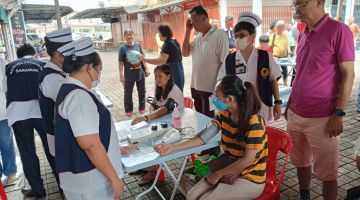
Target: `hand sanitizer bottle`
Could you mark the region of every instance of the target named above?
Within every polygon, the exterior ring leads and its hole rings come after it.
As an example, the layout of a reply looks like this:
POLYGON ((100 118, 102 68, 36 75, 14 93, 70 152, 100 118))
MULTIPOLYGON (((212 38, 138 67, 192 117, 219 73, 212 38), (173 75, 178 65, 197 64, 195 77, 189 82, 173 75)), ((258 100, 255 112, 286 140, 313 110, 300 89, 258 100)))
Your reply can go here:
POLYGON ((179 129, 181 128, 181 115, 179 111, 177 105, 172 113, 172 124, 174 128, 179 129))

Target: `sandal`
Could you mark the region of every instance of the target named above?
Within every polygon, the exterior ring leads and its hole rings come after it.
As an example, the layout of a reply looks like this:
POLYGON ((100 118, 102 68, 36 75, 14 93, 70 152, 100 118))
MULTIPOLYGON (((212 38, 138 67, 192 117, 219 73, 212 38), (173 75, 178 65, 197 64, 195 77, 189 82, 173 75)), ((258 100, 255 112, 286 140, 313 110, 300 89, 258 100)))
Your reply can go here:
POLYGON ((139 186, 144 186, 149 184, 153 182, 156 176, 156 172, 158 171, 154 170, 150 170, 152 171, 148 171, 148 173, 139 180, 138 183, 139 186))
POLYGON ((19 178, 16 174, 14 175, 6 177, 4 180, 2 180, 3 187, 12 186, 12 185, 16 185, 19 178))

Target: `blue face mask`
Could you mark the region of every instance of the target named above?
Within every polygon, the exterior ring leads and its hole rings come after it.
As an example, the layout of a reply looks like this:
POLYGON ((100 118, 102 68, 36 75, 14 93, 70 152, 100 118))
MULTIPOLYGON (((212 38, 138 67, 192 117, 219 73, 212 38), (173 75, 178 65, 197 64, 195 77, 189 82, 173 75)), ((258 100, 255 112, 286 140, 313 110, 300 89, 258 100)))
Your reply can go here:
POLYGON ((213 104, 216 108, 216 109, 220 111, 227 110, 228 107, 227 104, 226 104, 222 101, 221 101, 216 98, 214 98, 212 102, 213 104))

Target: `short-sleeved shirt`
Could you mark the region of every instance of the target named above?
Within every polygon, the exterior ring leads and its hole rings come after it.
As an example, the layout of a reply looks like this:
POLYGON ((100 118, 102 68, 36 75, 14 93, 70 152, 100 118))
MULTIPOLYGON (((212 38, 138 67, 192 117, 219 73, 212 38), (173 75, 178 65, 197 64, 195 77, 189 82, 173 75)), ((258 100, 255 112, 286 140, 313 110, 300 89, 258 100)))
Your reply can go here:
POLYGON ((160 107, 164 105, 167 101, 170 98, 174 99, 174 101, 178 104, 178 108, 181 109, 185 108, 184 107, 184 96, 182 92, 176 84, 174 84, 171 91, 169 93, 166 99, 162 99, 162 98, 158 101, 155 102, 156 106, 160 107))
POLYGON ((228 29, 225 28, 224 31, 228 38, 228 42, 229 46, 230 49, 235 48, 236 48, 235 38, 234 31, 232 28, 228 29))
POLYGON ((138 43, 136 43, 131 46, 127 44, 123 45, 119 50, 118 57, 118 61, 123 63, 124 65, 124 75, 125 81, 136 81, 143 80, 145 77, 144 70, 143 70, 141 62, 139 64, 135 65, 133 65, 129 62, 128 57, 128 53, 132 50, 134 50, 140 52, 142 55, 143 53, 141 47, 138 43))
POLYGON ((182 56, 181 49, 179 44, 176 40, 172 39, 169 39, 165 40, 163 45, 162 46, 161 52, 164 53, 168 54, 169 56, 168 61, 167 59, 166 63, 173 63, 182 62, 182 56))
POLYGON ((265 182, 266 178, 266 163, 268 154, 268 150, 267 146, 268 138, 266 132, 266 127, 264 121, 260 115, 252 115, 249 121, 249 130, 245 133, 245 137, 244 141, 240 141, 236 139, 238 133, 238 127, 232 123, 230 117, 230 113, 227 111, 219 111, 216 116, 214 121, 221 129, 221 147, 224 152, 231 157, 237 159, 243 158, 245 155, 245 150, 248 149, 256 150, 257 151, 255 159, 251 165, 242 171, 241 177, 249 180, 255 183, 261 184, 265 182))
POLYGON ((214 26, 203 36, 201 33, 196 36, 194 40, 191 44, 192 64, 192 71, 191 88, 201 91, 214 93, 218 73, 220 68, 224 62, 226 57, 229 52, 228 39, 224 31, 214 26))
MULTIPOLYGON (((247 64, 243 56, 240 51, 236 51, 236 65, 243 63, 246 67, 246 72, 241 74, 235 74, 244 82, 242 83, 248 82, 252 83, 256 89, 257 93, 259 94, 258 89, 259 91, 258 84, 258 50, 254 47, 250 55, 247 64)), ((270 77, 270 81, 279 80, 277 79, 282 76, 280 67, 276 64, 271 54, 269 52, 269 61, 270 77)), ((267 106, 264 102, 261 101, 261 106, 260 113, 259 113, 264 119, 267 124, 271 121, 273 115, 272 112, 272 107, 267 106)), ((220 80, 226 75, 226 71, 225 67, 222 67, 219 73, 219 75, 218 79, 220 80)))
POLYGON ((352 38, 352 34, 348 26, 333 19, 326 15, 315 25, 312 31, 306 28, 304 32, 300 34, 297 51, 296 63, 296 77, 292 89, 290 109, 297 114, 305 118, 315 118, 326 117, 332 115, 336 105, 337 97, 339 93, 339 85, 341 81, 341 73, 339 63, 349 61, 354 61, 355 57, 354 44, 352 38))
MULTIPOLYGON (((97 107, 94 101, 88 93, 80 89, 76 89, 70 93, 59 107, 59 112, 64 118, 69 120, 71 128, 75 137, 77 137, 99 133, 99 114, 97 110, 97 107)), ((59 174, 60 178, 61 188, 75 193, 99 190, 109 186, 109 180, 96 168, 92 170, 84 173, 74 174, 70 172, 64 172, 59 174)), ((107 154, 112 165, 119 176, 122 176, 122 169, 120 149, 116 130, 113 122, 111 122, 111 136, 107 154)), ((86 86, 78 80, 71 77, 67 77, 64 82, 68 84, 75 84, 86 89, 86 86)))
POLYGON ((283 58, 281 57, 286 57, 288 54, 289 41, 287 32, 284 32, 280 35, 276 33, 271 34, 269 38, 269 44, 272 45, 272 42, 274 39, 275 38, 274 44, 272 50, 273 56, 276 57, 283 58))
MULTIPOLYGON (((65 78, 59 74, 53 73, 48 75, 44 78, 44 79, 42 83, 40 83, 40 89, 45 96, 50 98, 54 101, 56 101, 56 98, 65 78)), ((49 61, 49 63, 48 61, 44 67, 45 68, 50 68, 60 72, 61 73, 66 76, 66 73, 59 67, 53 63, 49 61)))

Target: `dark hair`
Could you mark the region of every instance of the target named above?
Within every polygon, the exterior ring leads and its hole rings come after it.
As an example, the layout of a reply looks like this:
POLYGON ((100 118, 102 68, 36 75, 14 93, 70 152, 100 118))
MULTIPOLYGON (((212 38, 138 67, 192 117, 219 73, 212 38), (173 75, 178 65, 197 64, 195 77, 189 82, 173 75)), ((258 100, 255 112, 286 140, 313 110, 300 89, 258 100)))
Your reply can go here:
POLYGON ((252 116, 252 115, 256 114, 260 111, 261 105, 254 86, 249 82, 245 82, 243 87, 243 81, 235 75, 226 75, 221 81, 220 85, 222 92, 225 96, 231 95, 236 97, 236 99, 239 111, 238 134, 235 138, 239 141, 244 141, 245 137, 245 133, 251 128, 249 122, 252 116))
POLYGON ((158 65, 154 70, 154 73, 159 70, 167 75, 170 75, 170 79, 168 81, 164 90, 163 89, 163 88, 156 85, 155 93, 155 97, 157 101, 160 101, 161 97, 164 99, 165 99, 169 96, 168 95, 172 89, 174 85, 173 76, 172 78, 170 66, 167 64, 160 64, 162 65, 158 65))
POLYGON ((134 31, 131 29, 125 29, 124 32, 124 36, 130 33, 133 34, 134 34, 134 31))
POLYGON ((159 25, 157 28, 159 32, 160 32, 162 36, 168 39, 170 39, 174 36, 173 35, 171 28, 167 25, 159 25))
POLYGON ((96 52, 91 53, 91 54, 83 56, 76 56, 72 55, 66 56, 64 58, 63 68, 62 66, 63 71, 67 73, 71 73, 77 71, 81 69, 83 65, 88 64, 92 64, 95 66, 93 67, 100 65, 102 61, 98 53, 96 52))
POLYGON ((205 15, 208 19, 208 14, 206 10, 200 5, 198 6, 197 6, 191 9, 189 13, 192 14, 194 13, 198 15, 205 15))
POLYGON ((58 48, 59 48, 65 45, 66 44, 71 43, 69 42, 51 42, 45 35, 44 39, 47 53, 50 57, 53 57, 54 56, 54 52, 58 50, 58 48))
POLYGON ((32 56, 36 54, 36 52, 32 45, 31 45, 27 43, 24 44, 17 49, 16 53, 18 58, 21 58, 25 56, 30 55, 32 56))
POLYGON ((278 20, 276 20, 272 21, 269 25, 270 29, 273 29, 275 26, 278 20))
POLYGON ((259 42, 262 43, 269 43, 269 37, 267 35, 263 35, 259 37, 259 42))
POLYGON ((246 22, 240 21, 242 22, 238 22, 234 28, 234 31, 235 33, 241 31, 241 30, 245 30, 249 32, 250 35, 254 35, 252 34, 256 33, 256 29, 255 26, 248 22, 246 22))

